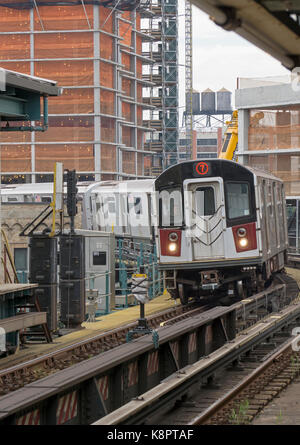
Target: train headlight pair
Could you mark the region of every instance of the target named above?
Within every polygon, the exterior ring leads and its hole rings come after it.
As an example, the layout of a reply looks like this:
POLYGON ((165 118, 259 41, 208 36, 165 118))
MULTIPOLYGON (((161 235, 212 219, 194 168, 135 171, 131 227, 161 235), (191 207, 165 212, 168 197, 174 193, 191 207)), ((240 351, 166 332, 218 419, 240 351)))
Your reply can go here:
POLYGON ((244 227, 240 227, 237 231, 237 234, 239 238, 238 242, 241 248, 247 247, 248 243, 247 235, 247 231, 244 227))

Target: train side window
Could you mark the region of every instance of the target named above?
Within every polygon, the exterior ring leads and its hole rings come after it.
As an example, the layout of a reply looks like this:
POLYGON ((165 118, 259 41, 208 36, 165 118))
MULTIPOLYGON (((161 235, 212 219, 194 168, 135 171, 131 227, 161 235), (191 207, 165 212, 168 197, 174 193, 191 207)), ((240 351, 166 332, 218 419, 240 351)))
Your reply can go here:
POLYGON ((273 182, 272 184, 273 208, 275 210, 273 210, 275 222, 275 229, 277 246, 279 247, 280 245, 280 241, 279 222, 279 217, 280 213, 278 205, 277 192, 276 182, 273 182))
POLYGON ((142 201, 140 197, 135 197, 134 200, 134 209, 136 214, 138 215, 142 214, 142 201))
POLYGON ((288 232, 289 244, 290 248, 292 247, 296 247, 297 229, 296 230, 297 224, 297 205, 296 200, 292 199, 293 200, 288 199, 286 202, 287 225, 288 232))
POLYGON ((51 197, 41 197, 41 202, 46 203, 51 203, 52 199, 51 197))
POLYGON ((210 186, 209 187, 205 186, 207 187, 198 187, 195 191, 195 203, 196 211, 198 216, 210 216, 215 214, 215 199, 214 188, 210 186))
POLYGON ((132 207, 136 215, 141 215, 142 213, 142 198, 140 197, 134 196, 131 194, 129 195, 128 196, 128 202, 127 200, 128 208, 128 213, 132 207))
POLYGON ((33 202, 33 196, 31 195, 24 195, 24 202, 33 202))
POLYGON ((268 201, 269 213, 270 217, 273 217, 273 206, 274 206, 272 190, 271 185, 269 185, 268 188, 268 201))
POLYGON ((249 184, 244 182, 229 182, 226 184, 227 204, 228 218, 231 219, 244 217, 250 215, 250 201, 249 184))
POLYGON ((182 196, 180 188, 170 190, 166 189, 161 191, 159 195, 159 225, 162 227, 177 227, 181 226, 183 222, 182 201, 182 196))
POLYGON ((107 207, 108 213, 113 214, 111 213, 115 213, 116 209, 115 204, 115 199, 111 197, 106 197, 105 199, 105 203, 107 207))

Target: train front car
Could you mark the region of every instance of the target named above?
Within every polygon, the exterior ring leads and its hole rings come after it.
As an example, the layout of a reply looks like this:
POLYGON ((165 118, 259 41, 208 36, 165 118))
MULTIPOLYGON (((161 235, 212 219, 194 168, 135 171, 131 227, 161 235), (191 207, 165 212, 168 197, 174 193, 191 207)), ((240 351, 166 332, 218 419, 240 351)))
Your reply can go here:
POLYGON ((157 237, 160 269, 164 271, 165 286, 175 298, 179 298, 184 305, 190 297, 198 299, 216 294, 240 298, 260 289, 273 273, 283 268, 287 243, 283 186, 281 181, 270 175, 250 169, 231 161, 216 159, 215 160, 186 162, 170 167, 155 180, 155 188, 158 195, 158 222, 157 237))

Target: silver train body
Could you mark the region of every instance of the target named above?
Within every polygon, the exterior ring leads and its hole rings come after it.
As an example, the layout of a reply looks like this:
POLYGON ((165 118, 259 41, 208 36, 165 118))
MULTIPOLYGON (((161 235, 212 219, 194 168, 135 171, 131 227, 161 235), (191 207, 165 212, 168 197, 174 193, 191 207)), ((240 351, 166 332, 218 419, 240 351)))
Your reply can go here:
POLYGON ((164 224, 164 202, 163 197, 159 209, 158 241, 160 254, 160 268, 169 272, 169 283, 176 271, 176 281, 173 285, 173 292, 185 301, 188 295, 201 296, 218 289, 228 295, 233 294, 243 296, 261 288, 275 273, 285 266, 288 243, 284 188, 281 180, 261 171, 248 168, 231 161, 217 159, 205 161, 184 163, 171 167, 162 173, 155 183, 156 191, 160 194, 164 191, 171 194, 178 190, 177 197, 182 200, 173 199, 171 211, 172 217, 168 224, 164 224))

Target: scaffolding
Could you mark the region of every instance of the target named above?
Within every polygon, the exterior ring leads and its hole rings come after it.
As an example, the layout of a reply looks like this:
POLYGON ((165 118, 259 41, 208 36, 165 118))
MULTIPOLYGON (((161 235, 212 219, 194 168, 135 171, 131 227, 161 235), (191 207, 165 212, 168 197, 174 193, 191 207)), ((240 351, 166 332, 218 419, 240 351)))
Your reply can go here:
POLYGON ((148 36, 148 42, 145 41, 147 48, 143 54, 151 60, 145 71, 143 78, 150 83, 148 89, 148 96, 143 99, 153 107, 148 114, 145 124, 150 130, 145 143, 145 149, 156 151, 157 155, 153 158, 151 174, 158 175, 162 170, 178 162, 178 135, 179 131, 178 126, 178 7, 177 0, 151 0, 148 11, 148 17, 144 16, 146 20, 145 31, 148 36))
POLYGON ((185 116, 186 132, 186 138, 187 142, 186 147, 186 160, 192 160, 193 140, 193 87, 192 44, 192 6, 190 0, 185 0, 185 82, 186 104, 185 116))
MULTIPOLYGON (((4 132, 1 140, 2 182, 50 182, 53 178, 53 166, 56 161, 63 162, 65 168, 77 170, 80 180, 102 180, 142 178, 151 173, 145 164, 156 153, 144 147, 144 133, 148 128, 143 125, 143 111, 151 106, 143 101, 142 88, 150 84, 143 79, 143 64, 150 61, 142 55, 142 39, 149 38, 140 31, 140 19, 143 9, 121 12, 119 8, 132 9, 135 2, 116 1, 113 8, 105 8, 102 1, 90 1, 84 0, 67 2, 37 0, 33 1, 13 1, 0 3, 0 64, 3 68, 45 78, 55 79, 63 89, 63 94, 57 98, 49 98, 49 130, 43 133, 33 132, 4 132)), ((147 7, 147 0, 139 4, 147 7)))

